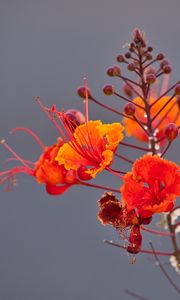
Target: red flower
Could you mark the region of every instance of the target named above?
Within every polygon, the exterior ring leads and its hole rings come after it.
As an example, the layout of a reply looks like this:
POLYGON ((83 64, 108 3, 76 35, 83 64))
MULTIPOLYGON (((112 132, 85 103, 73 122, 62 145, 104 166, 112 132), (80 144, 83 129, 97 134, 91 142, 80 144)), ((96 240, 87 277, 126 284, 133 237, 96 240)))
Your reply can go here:
POLYGON ((124 177, 124 184, 121 188, 123 202, 126 204, 128 209, 133 209, 137 208, 140 215, 145 218, 155 213, 168 212, 173 208, 175 200, 177 195, 180 195, 180 178, 179 167, 174 163, 164 159, 157 156, 146 155, 141 158, 137 160, 134 164, 131 172, 127 173, 124 177))
POLYGON ((68 171, 62 166, 58 165, 55 159, 56 155, 63 143, 61 139, 58 140, 57 144, 46 148, 36 135, 30 130, 25 128, 21 128, 20 130, 23 130, 31 134, 38 141, 42 148, 43 152, 38 161, 34 163, 23 159, 4 141, 0 141, 10 152, 14 156, 9 160, 16 160, 22 164, 17 166, 10 169, 0 172, 0 183, 3 183, 4 181, 8 181, 7 191, 13 188, 11 187, 16 184, 15 177, 18 173, 24 173, 31 176, 35 177, 38 183, 45 184, 46 190, 49 194, 54 195, 58 195, 62 194, 74 184, 78 184, 78 179, 77 172, 73 170, 68 171))

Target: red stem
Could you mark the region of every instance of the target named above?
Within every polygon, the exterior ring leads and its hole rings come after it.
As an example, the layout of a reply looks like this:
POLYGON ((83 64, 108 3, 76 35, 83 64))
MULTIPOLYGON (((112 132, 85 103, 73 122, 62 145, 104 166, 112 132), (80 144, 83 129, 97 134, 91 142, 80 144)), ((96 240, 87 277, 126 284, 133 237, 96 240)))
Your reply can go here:
MULTIPOLYGON (((104 240, 104 244, 105 243, 109 245, 112 245, 119 248, 126 250, 126 247, 122 245, 112 242, 113 241, 104 240)), ((165 256, 171 256, 174 254, 171 252, 164 252, 156 251, 157 256, 158 255, 165 256)), ((154 254, 153 251, 147 250, 142 250, 139 252, 146 254, 154 254)))
POLYGON ((163 97, 166 95, 168 94, 166 93, 169 93, 176 85, 180 83, 180 81, 177 82, 172 86, 168 89, 161 95, 152 103, 151 103, 150 107, 151 107, 155 104, 163 97))
POLYGON ((130 144, 122 142, 121 141, 119 145, 121 145, 133 148, 144 151, 149 151, 152 149, 145 148, 130 144))
POLYGON ((153 117, 151 121, 153 122, 157 117, 163 110, 170 102, 175 96, 175 94, 173 94, 170 98, 161 108, 153 117))
POLYGON ((120 190, 119 190, 106 186, 99 185, 87 183, 88 182, 79 181, 80 184, 88 187, 96 188, 100 189, 107 190, 117 193, 120 193, 120 190))
MULTIPOLYGON (((115 95, 125 101, 128 101, 126 102, 132 103, 132 101, 121 95, 116 92, 114 92, 114 96, 115 95)), ((144 110, 144 107, 134 102, 133 103, 136 107, 140 107, 139 108, 144 110)))
POLYGON ((145 227, 141 226, 141 229, 147 232, 159 235, 163 236, 170 237, 174 234, 171 233, 163 232, 161 232, 155 230, 149 229, 145 227))

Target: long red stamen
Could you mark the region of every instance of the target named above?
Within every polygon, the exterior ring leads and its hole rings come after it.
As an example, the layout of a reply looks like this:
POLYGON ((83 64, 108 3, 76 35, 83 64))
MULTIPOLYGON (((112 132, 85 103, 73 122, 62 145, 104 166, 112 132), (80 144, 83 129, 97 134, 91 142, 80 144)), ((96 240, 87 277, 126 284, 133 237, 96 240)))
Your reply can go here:
POLYGON ((64 142, 68 140, 67 139, 62 129, 61 128, 54 119, 45 108, 41 103, 38 97, 37 96, 36 101, 45 114, 51 121, 55 126, 59 132, 62 137, 64 141, 64 142))
MULTIPOLYGON (((34 166, 36 163, 25 159, 22 160, 26 163, 34 166)), ((15 158, 12 157, 8 158, 5 162, 5 163, 9 161, 17 161, 17 159, 15 158)))
POLYGON ((14 128, 9 132, 13 134, 17 132, 18 131, 23 131, 27 133, 32 136, 35 140, 40 146, 43 151, 44 151, 45 147, 44 143, 43 143, 39 137, 31 130, 27 128, 23 127, 18 127, 14 128))
POLYGON ((2 140, 1 143, 2 144, 3 144, 6 149, 20 162, 26 167, 29 169, 30 169, 28 165, 27 163, 26 165, 26 163, 12 148, 4 141, 6 140, 2 140))
POLYGON ((87 139, 86 143, 88 146, 89 149, 89 145, 90 143, 90 147, 89 151, 90 149, 93 151, 91 151, 94 155, 95 153, 96 152, 96 153, 95 157, 97 154, 100 160, 101 158, 101 157, 98 152, 97 149, 95 150, 93 146, 93 142, 92 144, 91 139, 89 132, 88 125, 89 120, 88 119, 88 91, 87 80, 88 79, 84 78, 85 96, 85 115, 86 125, 87 135, 87 139))

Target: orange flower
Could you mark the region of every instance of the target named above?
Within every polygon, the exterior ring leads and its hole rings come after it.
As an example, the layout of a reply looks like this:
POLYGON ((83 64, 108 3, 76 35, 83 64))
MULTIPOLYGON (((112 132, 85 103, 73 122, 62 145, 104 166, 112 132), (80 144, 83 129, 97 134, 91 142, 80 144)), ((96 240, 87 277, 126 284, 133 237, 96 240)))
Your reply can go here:
POLYGON ((90 167, 84 172, 94 178, 98 172, 100 172, 112 163, 114 153, 119 143, 123 138, 123 126, 119 123, 107 124, 103 124, 98 120, 96 121, 89 121, 84 124, 77 127, 74 132, 69 142, 64 144, 59 150, 56 159, 59 165, 64 165, 65 169, 68 170, 72 169, 77 170, 82 166, 86 167, 90 167))
POLYGON ((129 209, 137 208, 140 215, 145 218, 155 213, 167 212, 172 210, 177 195, 180 195, 180 178, 179 167, 174 163, 164 159, 157 156, 145 155, 134 163, 132 171, 128 173, 124 176, 124 184, 121 188, 122 195, 122 199, 129 209))
MULTIPOLYGON (((159 139, 163 137, 164 135, 164 129, 166 125, 170 123, 174 123, 178 126, 180 126, 180 119, 178 116, 179 112, 179 108, 178 104, 175 104, 172 109, 168 112, 168 111, 173 104, 176 100, 176 97, 174 97, 159 114, 152 123, 154 128, 157 124, 158 125, 156 129, 156 138, 159 139), (163 118, 162 122, 160 122, 162 118, 163 118)), ((144 131, 138 124, 137 122, 129 118, 124 118, 123 123, 124 121, 126 133, 128 136, 132 136, 143 142, 147 142, 148 141, 148 137, 144 131)), ((156 114, 164 105, 170 98, 170 96, 164 96, 151 107, 151 118, 153 118, 156 114)), ((147 120, 144 110, 138 107, 136 107, 136 114, 135 112, 136 118, 141 122, 146 124, 147 120)), ((143 107, 144 107, 144 103, 142 99, 140 97, 136 97, 132 102, 142 106, 143 107)), ((150 105, 152 103, 156 100, 152 97, 150 97, 148 101, 150 105)))

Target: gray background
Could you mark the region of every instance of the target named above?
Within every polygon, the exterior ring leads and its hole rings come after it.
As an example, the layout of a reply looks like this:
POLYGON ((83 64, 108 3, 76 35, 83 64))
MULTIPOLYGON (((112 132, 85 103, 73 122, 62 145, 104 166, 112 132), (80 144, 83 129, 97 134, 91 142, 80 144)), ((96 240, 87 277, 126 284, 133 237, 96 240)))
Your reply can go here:
MULTIPOLYGON (((40 110, 33 98, 39 95, 45 104, 56 103, 59 108, 82 108, 82 104, 76 94, 76 88, 83 83, 83 76, 87 76, 89 85, 96 96, 117 107, 121 107, 117 100, 104 99, 101 90, 102 86, 111 81, 105 74, 106 68, 114 63, 116 55, 120 53, 124 44, 129 41, 132 29, 137 26, 145 30, 151 43, 159 51, 163 51, 171 62, 174 70, 171 80, 179 80, 180 60, 180 45, 179 41, 180 25, 180 0, 153 0, 149 1, 143 0, 126 1, 114 0, 73 0, 25 0, 0 0, 0 103, 1 107, 0 126, 0 137, 5 139, 21 154, 29 159, 36 160, 40 154, 40 150, 31 138, 22 133, 11 136, 7 135, 10 129, 17 126, 25 126, 34 130, 47 145, 53 143, 57 136, 57 132, 40 110)), ((169 285, 151 257, 139 254, 135 265, 131 265, 125 252, 103 244, 102 239, 119 239, 111 228, 101 226, 97 219, 97 199, 102 195, 101 191, 84 188, 73 188, 61 197, 54 198, 47 195, 42 186, 37 185, 34 180, 26 176, 19 176, 18 185, 13 192, 5 193, 5 186, 1 187, 0 214, 0 299, 5 300, 58 300, 87 300, 94 299, 105 300, 130 299, 123 291, 128 288, 151 299, 178 300, 178 295, 169 285)), ((90 114, 94 119, 100 118, 107 122, 112 120, 112 115, 90 104, 90 114)), ((117 179, 106 176, 99 176, 98 182, 118 187, 119 183, 117 179)), ((170 249, 168 241, 155 238, 154 245, 160 249, 170 249)), ((177 162, 177 151, 178 143, 176 142, 168 157, 173 157, 177 162)), ((175 281, 179 283, 179 278, 167 264, 167 270, 175 281)), ((6 152, 1 146, 0 161, 2 162, 8 157, 6 152)), ((146 248, 152 236, 146 233, 144 240, 146 248)))

